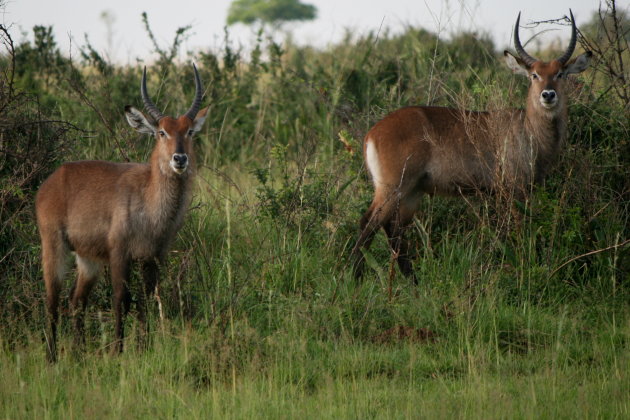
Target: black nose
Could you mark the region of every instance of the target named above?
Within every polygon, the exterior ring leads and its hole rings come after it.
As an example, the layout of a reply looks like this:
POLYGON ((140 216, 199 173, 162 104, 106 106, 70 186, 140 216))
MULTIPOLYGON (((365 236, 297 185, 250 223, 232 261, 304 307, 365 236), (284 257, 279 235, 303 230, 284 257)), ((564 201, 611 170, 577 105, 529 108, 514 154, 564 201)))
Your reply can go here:
POLYGON ((546 101, 551 101, 555 99, 556 93, 554 90, 546 90, 541 93, 542 98, 546 101))
POLYGON ((188 159, 186 154, 174 154, 173 156, 173 160, 177 165, 182 166, 186 165, 188 159))

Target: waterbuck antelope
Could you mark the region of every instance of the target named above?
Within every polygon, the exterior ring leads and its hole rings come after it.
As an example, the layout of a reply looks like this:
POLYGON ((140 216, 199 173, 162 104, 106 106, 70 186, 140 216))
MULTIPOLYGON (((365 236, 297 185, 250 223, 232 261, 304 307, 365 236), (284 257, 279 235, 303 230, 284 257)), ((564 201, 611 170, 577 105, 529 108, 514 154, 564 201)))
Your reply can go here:
POLYGON ((36 197, 36 212, 42 247, 43 273, 46 289, 50 331, 47 341, 49 359, 55 361, 59 298, 62 281, 67 268, 68 256, 72 251, 75 255, 78 275, 71 292, 71 304, 75 324, 77 345, 84 343, 83 320, 89 294, 95 283, 102 264, 109 264, 113 290, 113 306, 115 313, 116 351, 121 352, 123 348, 123 321, 132 300, 128 287, 132 261, 141 261, 144 280, 144 293, 138 293, 138 317, 146 334, 147 326, 145 300, 154 290, 159 277, 159 266, 181 224, 190 201, 192 181, 195 170, 192 137, 202 127, 208 108, 200 109, 203 91, 199 75, 193 63, 196 88, 196 94, 190 109, 177 119, 162 114, 149 98, 146 86, 146 67, 143 73, 141 84, 141 95, 147 114, 131 106, 125 106, 126 119, 137 132, 155 135, 155 144, 149 163, 117 163, 101 161, 82 161, 65 163, 43 183, 36 197))
POLYGON ((362 248, 367 249, 379 228, 384 228, 390 245, 402 273, 413 278, 417 282, 408 253, 408 246, 403 237, 405 227, 409 225, 418 208, 422 194, 458 195, 470 191, 494 192, 506 185, 514 191, 525 192, 531 182, 541 180, 558 154, 567 132, 567 106, 566 83, 568 75, 584 71, 588 66, 592 53, 587 52, 570 61, 576 45, 577 31, 572 12, 571 17, 572 34, 567 50, 556 60, 543 62, 527 54, 519 39, 520 12, 514 30, 514 44, 518 57, 504 51, 505 61, 512 72, 528 77, 530 82, 525 110, 508 110, 492 112, 480 112, 449 108, 422 106, 407 107, 392 112, 370 129, 364 140, 364 160, 374 186, 374 199, 360 222, 361 233, 352 251, 351 258, 355 276, 361 276, 364 260, 362 248))

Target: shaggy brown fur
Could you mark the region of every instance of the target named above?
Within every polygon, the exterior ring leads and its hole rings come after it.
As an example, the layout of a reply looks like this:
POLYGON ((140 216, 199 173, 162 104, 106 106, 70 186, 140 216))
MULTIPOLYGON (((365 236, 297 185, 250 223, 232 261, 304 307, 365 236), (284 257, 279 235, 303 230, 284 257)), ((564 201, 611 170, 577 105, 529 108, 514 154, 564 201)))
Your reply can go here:
MULTIPOLYGON (((156 144, 149 163, 116 163, 101 161, 85 161, 65 163, 43 183, 36 197, 36 214, 42 245, 43 272, 46 287, 51 336, 47 337, 49 359, 55 360, 59 296, 70 253, 75 253, 78 275, 71 294, 71 303, 75 320, 76 338, 79 345, 83 342, 83 317, 89 294, 95 283, 102 265, 109 264, 114 295, 113 302, 116 319, 116 350, 123 351, 123 318, 129 307, 131 301, 128 285, 132 261, 140 261, 143 266, 145 289, 138 300, 139 317, 146 332, 145 299, 154 290, 158 280, 158 265, 163 259, 182 222, 190 201, 194 164, 192 134, 200 129, 208 108, 198 111, 197 105, 195 120, 185 115, 175 119, 163 115, 157 123, 133 107, 126 107, 127 118, 132 126, 141 132, 155 134, 156 144)), ((198 84, 199 99, 202 90, 198 84)))

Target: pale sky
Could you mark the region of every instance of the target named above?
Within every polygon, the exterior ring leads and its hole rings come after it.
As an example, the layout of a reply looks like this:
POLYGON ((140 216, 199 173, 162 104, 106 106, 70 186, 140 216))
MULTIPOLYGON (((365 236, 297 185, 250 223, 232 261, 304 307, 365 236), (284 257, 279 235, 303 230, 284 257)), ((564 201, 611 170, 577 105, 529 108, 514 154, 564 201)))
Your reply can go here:
MULTIPOLYGON (((0 9, 0 22, 9 28, 14 40, 31 39, 33 25, 52 25, 58 45, 66 55, 78 56, 76 45, 84 45, 84 34, 88 34, 93 47, 120 63, 134 63, 137 57, 150 62, 151 43, 141 23, 141 13, 146 10, 152 28, 163 49, 171 45, 177 27, 193 25, 182 51, 218 49, 223 46, 223 32, 230 0, 208 0, 204 1, 182 0, 110 0, 106 1, 82 0, 0 0, 5 3, 4 10, 0 9), (113 17, 110 40, 105 22, 100 16, 105 11, 113 17)), ((598 0, 529 0, 520 2, 500 0, 364 0, 360 1, 340 0, 301 0, 317 7, 319 15, 315 21, 291 24, 290 28, 297 43, 322 47, 340 40, 348 27, 356 34, 365 34, 371 31, 378 31, 381 26, 393 32, 400 32, 407 26, 421 27, 446 36, 461 30, 487 31, 491 34, 498 50, 511 44, 511 33, 518 11, 522 11, 521 24, 534 20, 546 20, 563 17, 572 8, 578 24, 588 21, 599 5, 598 0)), ((229 29, 235 47, 251 44, 255 37, 251 29, 237 24, 229 29)), ((571 34, 567 28, 545 35, 566 42, 571 34)), ((630 0, 617 0, 618 7, 629 12, 630 0)), ((522 28, 522 39, 526 40, 535 32, 522 28)))

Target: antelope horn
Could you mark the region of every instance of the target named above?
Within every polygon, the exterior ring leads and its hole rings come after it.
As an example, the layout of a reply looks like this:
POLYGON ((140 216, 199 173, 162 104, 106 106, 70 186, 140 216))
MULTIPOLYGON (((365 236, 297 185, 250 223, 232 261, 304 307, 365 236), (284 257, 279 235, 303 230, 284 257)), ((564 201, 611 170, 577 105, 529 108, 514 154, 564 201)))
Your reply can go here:
POLYGON ((531 67, 535 61, 539 61, 531 56, 526 52, 521 44, 519 36, 519 29, 520 17, 521 13, 519 12, 516 22, 514 30, 514 45, 517 52, 520 57, 525 63, 527 66, 531 67))
POLYGON ((159 122, 160 119, 164 117, 164 116, 150 99, 147 92, 146 81, 146 65, 144 68, 143 75, 141 83, 141 94, 144 105, 146 110, 155 121, 159 122))
POLYGON ((572 33, 570 42, 566 51, 561 57, 557 59, 560 63, 564 65, 570 58, 574 52, 577 40, 577 32, 574 17, 570 8, 570 16, 572 28, 572 33))
POLYGON ((203 94, 203 90, 202 83, 199 76, 197 69, 193 62, 193 66, 195 77, 196 94, 192 104, 189 110, 185 114, 188 118, 194 121, 197 114, 200 108, 201 103, 203 94))

